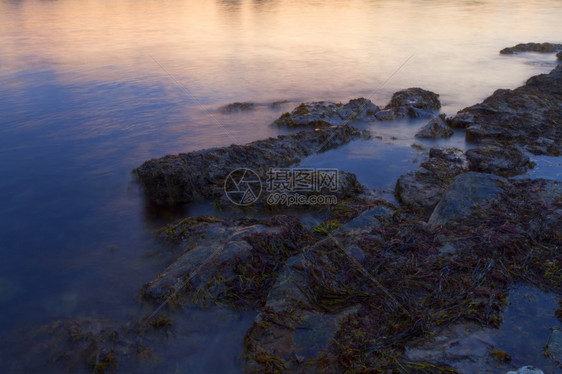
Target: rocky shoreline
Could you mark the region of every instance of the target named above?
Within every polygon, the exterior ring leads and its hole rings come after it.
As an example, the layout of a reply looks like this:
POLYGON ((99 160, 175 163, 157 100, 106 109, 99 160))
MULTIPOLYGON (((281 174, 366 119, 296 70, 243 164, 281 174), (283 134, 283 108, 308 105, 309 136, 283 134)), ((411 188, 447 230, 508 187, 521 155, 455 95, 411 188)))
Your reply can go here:
MULTIPOLYGON (((462 373, 462 359, 453 355, 435 355, 446 329, 450 341, 500 326, 509 288, 525 282, 562 296, 562 181, 512 178, 534 167, 527 153, 560 156, 562 144, 562 64, 549 73, 533 77, 516 90, 499 90, 479 104, 463 109, 451 118, 437 115, 441 106, 437 94, 417 87, 399 91, 383 109, 363 97, 344 104, 323 102, 304 103, 279 118, 274 125, 311 128, 300 133, 239 145, 149 160, 135 170, 148 199, 161 204, 210 200, 226 208, 223 188, 231 170, 250 167, 264 180, 270 168, 290 168, 307 156, 370 136, 350 125, 349 121, 387 121, 400 118, 428 118, 427 124, 418 132, 420 137, 448 137, 458 128, 466 129, 466 139, 479 141, 478 147, 465 151, 452 148, 431 148, 428 159, 418 169, 399 177, 394 191, 399 205, 360 194, 365 191, 352 173, 338 172, 337 204, 329 208, 329 218, 310 229, 288 213, 259 218, 190 217, 160 229, 158 238, 183 250, 176 260, 140 290, 140 299, 156 311, 141 320, 121 327, 85 320, 53 324, 39 333, 51 337, 50 354, 66 367, 86 367, 97 372, 112 372, 138 360, 150 365, 150 344, 174 330, 174 322, 166 311, 194 304, 206 309, 215 305, 259 312, 244 340, 245 371, 258 373, 315 372, 462 373)), ((507 356, 484 344, 482 373, 518 370, 507 356)), ((560 332, 554 329, 544 351, 558 366, 562 357, 560 332)), ((501 51, 506 54, 524 50, 559 51, 559 46, 531 45, 501 51)), ((222 111, 252 110, 249 103, 236 103, 222 111)), ((258 200, 248 212, 267 210, 267 200, 258 200)), ((522 368, 517 372, 540 373, 540 369, 522 368)))

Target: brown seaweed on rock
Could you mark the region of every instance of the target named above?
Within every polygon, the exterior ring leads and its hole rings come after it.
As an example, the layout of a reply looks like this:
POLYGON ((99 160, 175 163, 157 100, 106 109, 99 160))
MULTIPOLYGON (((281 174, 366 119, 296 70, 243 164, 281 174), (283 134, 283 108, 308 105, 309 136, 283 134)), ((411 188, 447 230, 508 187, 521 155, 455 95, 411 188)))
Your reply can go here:
POLYGON ((550 53, 562 51, 562 44, 550 43, 547 42, 543 43, 522 43, 515 45, 517 46, 505 48, 500 51, 500 54, 512 54, 522 52, 529 52, 550 53))
POLYGON ((224 185, 226 177, 233 171, 240 168, 249 168, 261 176, 265 176, 270 168, 290 167, 298 163, 302 158, 337 147, 359 138, 368 136, 368 133, 360 131, 350 125, 343 125, 334 128, 311 130, 253 142, 245 145, 232 145, 228 147, 197 151, 185 154, 171 155, 147 161, 138 167, 135 171, 148 199, 161 203, 167 203, 188 202, 199 199, 215 199, 224 194, 224 185))
POLYGON ((518 144, 535 154, 542 154, 554 156, 560 155, 562 148, 562 65, 559 65, 548 74, 537 75, 528 79, 525 85, 513 90, 501 89, 496 91, 481 103, 461 110, 451 121, 452 127, 466 128, 466 139, 471 141, 486 142, 504 145, 518 144))

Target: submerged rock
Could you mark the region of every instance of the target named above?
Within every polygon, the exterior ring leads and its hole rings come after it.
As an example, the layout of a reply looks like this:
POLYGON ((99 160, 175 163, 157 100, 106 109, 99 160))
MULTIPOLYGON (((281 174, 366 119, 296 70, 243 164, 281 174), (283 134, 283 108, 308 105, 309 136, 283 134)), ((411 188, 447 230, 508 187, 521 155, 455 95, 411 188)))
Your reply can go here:
MULTIPOLYGON (((350 126, 344 125, 336 128, 306 131, 294 134, 253 142, 246 145, 232 145, 228 147, 211 149, 176 155, 171 155, 147 161, 140 166, 135 171, 148 199, 160 203, 188 202, 198 199, 215 199, 224 194, 225 180, 231 172, 237 169, 250 169, 265 180, 267 172, 270 168, 278 168, 289 167, 296 164, 303 158, 310 155, 340 146, 368 134, 350 126)), ((348 178, 343 176, 342 180, 348 178)))
POLYGON ((419 138, 446 138, 452 136, 454 132, 445 122, 442 116, 437 116, 425 124, 418 132, 415 136, 419 138))
POLYGON ((270 108, 275 109, 279 108, 292 102, 288 100, 280 100, 278 101, 273 102, 270 104, 270 108))
POLYGON ((371 120, 375 118, 375 113, 379 111, 379 108, 369 100, 364 98, 352 99, 346 104, 335 103, 322 101, 309 103, 302 103, 290 113, 285 113, 273 123, 279 126, 295 127, 308 126, 322 127, 343 125, 352 120, 371 120))
POLYGON ((254 110, 256 107, 255 103, 249 102, 234 102, 219 108, 219 112, 224 113, 222 114, 238 112, 254 110))
POLYGON ((441 108, 441 104, 436 93, 419 88, 408 88, 394 93, 389 103, 385 106, 384 111, 389 110, 392 112, 386 112, 384 115, 380 114, 376 117, 381 120, 384 119, 416 118, 430 118, 434 116, 437 111, 441 108))
POLYGON ((125 324, 119 324, 114 321, 89 318, 59 321, 40 328, 35 332, 34 337, 26 348, 29 356, 36 359, 26 359, 22 366, 17 372, 51 372, 98 373, 137 372, 139 363, 145 369, 154 363, 152 347, 154 343, 165 340, 173 329, 173 325, 170 319, 162 314, 157 314, 145 321, 130 321, 125 324), (43 360, 37 360, 38 356, 43 360))
POLYGON ((521 52, 533 52, 550 53, 557 52, 562 50, 562 44, 551 43, 545 42, 547 43, 522 43, 515 45, 517 46, 505 48, 500 51, 500 54, 511 54, 521 52))
POLYGON ((543 74, 530 78, 525 85, 514 90, 499 89, 481 103, 461 110, 451 121, 452 126, 466 129, 466 139, 472 141, 488 141, 498 143, 502 145, 519 144, 536 154, 559 155, 562 148, 562 78, 562 64, 547 74, 543 74))
POLYGON ((397 198, 402 204, 416 212, 427 215, 429 215, 440 200, 447 186, 452 178, 461 173, 468 171, 468 164, 465 156, 463 152, 454 148, 446 149, 432 148, 430 151, 430 156, 429 160, 421 164, 420 168, 416 171, 410 172, 398 178, 395 188, 395 194, 397 198))
POLYGON ((517 175, 525 172, 534 165, 529 161, 529 157, 518 149, 513 147, 503 147, 489 145, 479 148, 471 149, 465 152, 470 164, 470 169, 474 171, 494 174, 506 177, 517 175))

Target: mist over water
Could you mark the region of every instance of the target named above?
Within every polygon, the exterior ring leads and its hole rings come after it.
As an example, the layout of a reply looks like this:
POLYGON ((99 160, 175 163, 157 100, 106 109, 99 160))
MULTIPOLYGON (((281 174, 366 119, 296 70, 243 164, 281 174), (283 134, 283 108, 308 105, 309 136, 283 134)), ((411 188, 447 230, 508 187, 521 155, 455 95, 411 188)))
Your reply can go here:
MULTIPOLYGON (((11 341, 21 328, 31 328, 60 319, 84 316, 122 319, 138 312, 138 290, 175 257, 152 238, 152 230, 184 215, 213 212, 211 207, 201 203, 162 212, 146 202, 130 170, 150 158, 205 148, 244 143, 289 132, 270 125, 272 121, 301 102, 319 100, 346 101, 363 95, 382 107, 396 90, 417 86, 439 93, 444 113, 450 115, 489 96, 497 88, 516 88, 530 76, 550 71, 556 64, 553 54, 498 55, 500 49, 522 42, 561 42, 562 1, 556 0, 509 0, 455 1, 374 0, 255 1, 245 0, 142 1, 66 0, 50 1, 0 0, 0 254, 0 340, 11 341), (225 115, 218 112, 219 107, 239 100, 259 103, 255 111, 225 115), (273 110, 268 104, 282 99, 288 102, 273 110)), ((390 190, 397 176, 416 167, 426 151, 412 149, 413 135, 421 123, 415 121, 392 124, 361 124, 383 139, 354 143, 304 161, 311 167, 335 167, 356 173, 360 181, 372 188, 390 190)), ((460 134, 447 144, 467 148, 460 134)), ((559 170, 560 162, 548 159, 559 170)))

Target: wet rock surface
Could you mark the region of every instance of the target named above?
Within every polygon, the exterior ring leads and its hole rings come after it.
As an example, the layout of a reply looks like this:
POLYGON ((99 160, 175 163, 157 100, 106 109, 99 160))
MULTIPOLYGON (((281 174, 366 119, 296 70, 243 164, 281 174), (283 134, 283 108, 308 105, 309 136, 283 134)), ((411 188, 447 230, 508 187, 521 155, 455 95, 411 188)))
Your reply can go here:
MULTIPOLYGON (((416 170, 398 178, 395 191, 400 206, 344 192, 337 205, 327 207, 324 221, 306 230, 295 217, 280 215, 262 219, 242 218, 190 217, 159 230, 159 238, 182 249, 177 259, 141 289, 142 302, 160 311, 194 304, 202 308, 217 305, 259 312, 243 343, 245 371, 259 373, 312 372, 340 373, 347 372, 481 372, 492 365, 511 371, 509 353, 491 350, 496 329, 501 325, 509 286, 522 282, 540 285, 558 295, 562 294, 562 254, 560 250, 562 218, 562 182, 543 179, 508 179, 503 176, 520 174, 530 162, 517 145, 542 154, 555 154, 560 147, 560 67, 549 74, 531 78, 524 87, 514 90, 499 90, 483 103, 463 110, 451 122, 467 127, 467 137, 487 141, 483 146, 466 152, 453 148, 432 148, 426 161, 416 170)), ((332 113, 321 119, 335 128, 317 130, 236 146, 195 152, 148 161, 136 170, 149 199, 162 202, 192 201, 199 198, 218 199, 228 173, 239 167, 252 168, 261 176, 271 167, 289 167, 317 150, 333 148, 363 136, 357 129, 336 122, 349 115, 361 116, 362 100, 344 105, 329 103, 303 104, 309 114, 332 113)), ((48 333, 70 345, 53 350, 53 358, 66 351, 68 365, 80 365, 103 372, 127 369, 126 360, 140 360, 151 351, 145 348, 160 331, 168 331, 174 321, 154 315, 147 323, 121 325, 74 321, 55 326, 48 333)), ((397 92, 384 110, 364 114, 369 118, 434 117, 440 106, 437 94, 417 88, 397 92)), ((554 329, 545 351, 555 360, 559 359, 559 331, 554 329)), ((351 175, 346 185, 355 188, 351 175)))
POLYGON ((248 355, 248 366, 251 372, 264 372, 272 365, 280 370, 295 370, 306 367, 321 369, 317 366, 320 358, 326 352, 340 327, 340 322, 357 310, 354 306, 368 293, 365 281, 365 272, 355 259, 347 254, 334 239, 326 239, 307 249, 301 254, 290 259, 280 273, 276 283, 269 295, 266 303, 246 337, 245 344, 248 355))
POLYGON ((320 127, 335 126, 345 124, 353 120, 373 120, 377 111, 379 111, 379 107, 374 104, 369 100, 364 98, 352 99, 346 104, 327 102, 323 101, 319 102, 306 103, 302 103, 290 113, 286 113, 274 122, 275 126, 298 127, 309 126, 320 127))
POLYGON ((278 216, 268 220, 252 220, 248 219, 224 220, 211 217, 195 217, 186 219, 162 229, 160 234, 165 240, 179 243, 186 250, 177 259, 155 279, 144 286, 141 292, 142 298, 150 302, 177 305, 188 301, 202 306, 226 304, 246 307, 261 303, 275 279, 274 275, 288 258, 298 250, 299 238, 302 234, 302 227, 294 217, 278 216))
POLYGON ((369 100, 364 98, 353 99, 345 104, 322 101, 309 103, 302 103, 291 112, 284 114, 274 122, 275 125, 289 127, 305 127, 309 126, 322 127, 342 125, 354 120, 369 121, 377 120, 386 121, 407 118, 433 118, 441 107, 438 94, 419 88, 409 88, 394 93, 390 101, 383 110, 369 100))
POLYGON ((562 51, 562 44, 550 43, 547 42, 543 43, 521 43, 516 45, 516 46, 505 48, 500 51, 500 54, 512 54, 522 52, 533 52, 550 53, 562 51))
POLYGON ((433 211, 428 222, 431 227, 435 227, 445 225, 454 222, 461 222, 469 216, 473 209, 485 210, 490 208, 490 202, 502 192, 501 185, 509 183, 504 179, 490 174, 486 174, 471 172, 461 174, 454 178, 441 199, 433 211))
POLYGON ((421 164, 419 169, 401 176, 396 183, 395 192, 396 197, 402 204, 416 212, 427 215, 431 213, 441 198, 447 186, 455 176, 464 172, 468 171, 468 163, 466 157, 462 151, 454 148, 445 149, 435 148, 430 149, 430 156, 429 160, 421 164))
POLYGON ((525 85, 514 90, 500 89, 481 103, 461 110, 451 121, 452 125, 461 128, 466 128, 466 139, 471 141, 490 142, 503 145, 519 144, 534 154, 543 154, 555 156, 560 155, 562 144, 562 64, 548 74, 543 74, 530 78, 525 85))
POLYGON ((336 147, 368 135, 351 126, 345 125, 335 128, 307 131, 254 142, 246 145, 233 145, 229 147, 205 150, 154 159, 144 163, 139 167, 135 171, 148 199, 161 203, 187 202, 199 199, 214 199, 224 195, 225 180, 232 171, 246 167, 264 178, 270 168, 293 166, 304 157, 336 147))
POLYGON ((452 136, 454 132, 445 122, 443 116, 439 116, 434 118, 424 125, 418 132, 415 136, 419 138, 446 138, 452 136))
POLYGON ((438 112, 441 107, 441 103, 438 99, 439 95, 433 92, 416 87, 399 91, 394 93, 390 101, 384 109, 389 114, 381 115, 379 119, 421 118, 431 118, 438 112))
POLYGON ((488 145, 480 148, 471 149, 466 152, 466 156, 470 163, 470 169, 474 171, 489 173, 507 177, 522 174, 532 167, 533 165, 528 156, 515 147, 503 147, 488 145))

